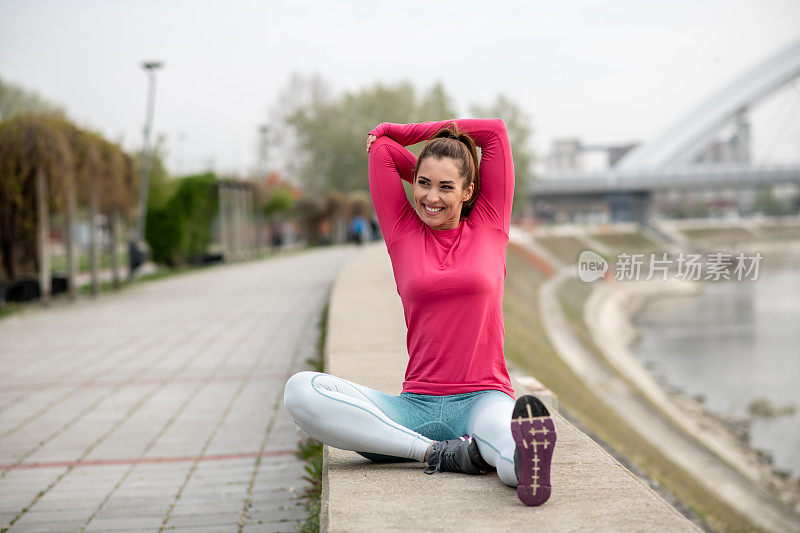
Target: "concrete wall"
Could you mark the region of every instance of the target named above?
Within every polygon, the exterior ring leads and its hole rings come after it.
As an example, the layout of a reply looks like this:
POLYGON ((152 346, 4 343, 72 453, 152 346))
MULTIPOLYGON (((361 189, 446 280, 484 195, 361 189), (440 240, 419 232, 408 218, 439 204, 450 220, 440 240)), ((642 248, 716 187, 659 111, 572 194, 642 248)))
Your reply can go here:
MULTIPOLYGON (((539 507, 526 507, 517 499, 515 490, 502 484, 496 474, 473 476, 445 472, 430 476, 422 474, 423 463, 374 464, 354 453, 325 446, 321 531, 406 531, 453 530, 466 527, 476 531, 508 530, 529 531, 535 529, 561 531, 582 529, 599 530, 698 531, 690 522, 589 438, 560 416, 554 414, 558 440, 554 453, 551 477, 553 489, 550 501, 539 507)), ((400 394, 407 359, 403 313, 384 243, 370 244, 344 268, 334 287, 331 299, 325 355, 327 372, 391 394, 400 394)), ((514 379, 516 394, 524 394, 529 383, 514 379)))

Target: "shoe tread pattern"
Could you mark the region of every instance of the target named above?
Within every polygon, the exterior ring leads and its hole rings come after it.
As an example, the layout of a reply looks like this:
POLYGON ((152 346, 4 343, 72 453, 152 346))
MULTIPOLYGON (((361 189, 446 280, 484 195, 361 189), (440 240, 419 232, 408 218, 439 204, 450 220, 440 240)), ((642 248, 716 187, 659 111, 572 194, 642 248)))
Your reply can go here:
POLYGON ((537 397, 530 395, 519 397, 515 405, 511 422, 511 432, 517 446, 519 461, 519 467, 517 493, 519 499, 525 504, 531 506, 537 506, 544 503, 549 499, 551 491, 550 476, 551 461, 556 439, 555 427, 547 409, 537 397))

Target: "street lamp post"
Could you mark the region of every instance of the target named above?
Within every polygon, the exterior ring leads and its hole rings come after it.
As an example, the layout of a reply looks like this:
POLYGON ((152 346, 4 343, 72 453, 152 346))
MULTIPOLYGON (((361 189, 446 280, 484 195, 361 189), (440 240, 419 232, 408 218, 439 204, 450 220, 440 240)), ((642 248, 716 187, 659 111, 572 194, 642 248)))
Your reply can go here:
POLYGON ((138 214, 136 228, 134 237, 129 244, 129 277, 133 279, 135 271, 146 259, 147 253, 144 248, 145 227, 147 210, 147 201, 149 185, 150 155, 150 138, 154 109, 156 81, 156 71, 164 65, 159 61, 145 61, 142 66, 148 76, 148 95, 144 133, 144 141, 141 155, 140 168, 140 184, 138 214))
POLYGON ((269 147, 268 144, 269 124, 261 124, 259 128, 260 137, 258 170, 261 175, 265 177, 267 173, 268 151, 269 147))

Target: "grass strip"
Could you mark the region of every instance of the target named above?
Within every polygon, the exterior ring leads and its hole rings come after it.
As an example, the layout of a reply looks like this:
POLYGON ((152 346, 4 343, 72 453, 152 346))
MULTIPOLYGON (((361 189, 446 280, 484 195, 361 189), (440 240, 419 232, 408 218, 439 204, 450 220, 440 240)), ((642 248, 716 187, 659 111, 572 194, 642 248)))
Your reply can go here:
POLYGON ((710 246, 719 245, 736 242, 746 242, 754 240, 754 234, 742 227, 723 227, 719 228, 691 228, 682 230, 684 234, 693 241, 699 241, 703 244, 710 246))
MULTIPOLYGON (((306 520, 297 523, 297 532, 306 533, 318 532, 320 528, 320 517, 323 463, 323 443, 309 437, 305 437, 300 440, 296 456, 306 463, 304 467, 306 472, 304 478, 308 483, 302 496, 307 514, 306 520)), ((324 368, 324 348, 326 340, 329 305, 328 301, 321 314, 319 324, 319 336, 314 357, 305 361, 315 371, 322 372, 324 368)))
POLYGON ((619 252, 624 252, 630 253, 637 252, 654 252, 660 249, 658 245, 640 233, 618 233, 596 234, 591 235, 592 238, 619 252))
POLYGON ((565 264, 577 264, 580 253, 587 249, 587 246, 578 238, 571 236, 552 236, 548 237, 540 237, 535 239, 557 257, 561 261, 565 264))
MULTIPOLYGON (((68 271, 67 257, 66 254, 53 254, 50 256, 51 266, 51 272, 54 274, 62 274, 68 271)), ((78 253, 77 270, 80 274, 91 271, 91 255, 88 253, 78 253)), ((98 269, 106 269, 112 267, 112 257, 109 251, 104 251, 99 254, 98 269)), ((129 260, 128 252, 124 251, 117 254, 119 265, 127 265, 129 260)))

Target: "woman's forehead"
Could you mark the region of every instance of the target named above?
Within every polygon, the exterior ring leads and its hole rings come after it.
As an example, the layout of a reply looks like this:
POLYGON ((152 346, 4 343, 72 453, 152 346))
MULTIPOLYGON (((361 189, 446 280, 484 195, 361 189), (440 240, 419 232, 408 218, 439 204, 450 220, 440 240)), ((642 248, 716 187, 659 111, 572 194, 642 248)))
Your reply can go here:
POLYGON ((454 181, 460 178, 459 168, 455 160, 451 158, 444 158, 426 157, 420 163, 417 174, 418 177, 424 177, 436 181, 454 181))

